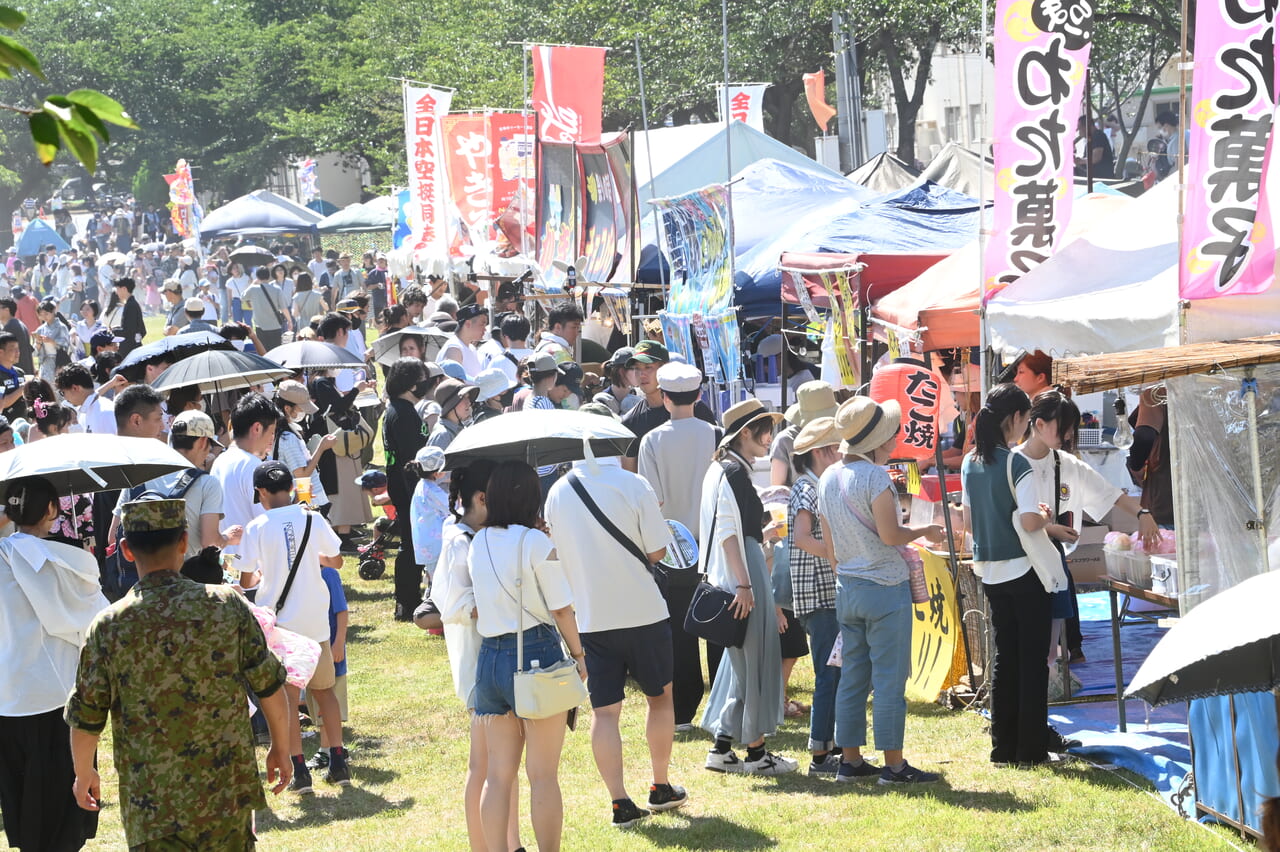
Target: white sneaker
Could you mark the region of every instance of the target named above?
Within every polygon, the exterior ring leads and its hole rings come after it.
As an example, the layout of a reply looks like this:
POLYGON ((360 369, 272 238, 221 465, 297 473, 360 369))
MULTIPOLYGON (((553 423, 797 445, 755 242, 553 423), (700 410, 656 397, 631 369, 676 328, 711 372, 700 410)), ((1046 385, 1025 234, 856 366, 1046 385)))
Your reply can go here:
POLYGON ((767 751, 759 761, 746 761, 742 764, 746 773, 767 776, 775 776, 795 772, 798 768, 798 762, 767 751))
POLYGON ((707 770, 726 773, 741 773, 745 771, 744 764, 732 750, 724 753, 717 752, 713 749, 709 751, 704 765, 707 770))

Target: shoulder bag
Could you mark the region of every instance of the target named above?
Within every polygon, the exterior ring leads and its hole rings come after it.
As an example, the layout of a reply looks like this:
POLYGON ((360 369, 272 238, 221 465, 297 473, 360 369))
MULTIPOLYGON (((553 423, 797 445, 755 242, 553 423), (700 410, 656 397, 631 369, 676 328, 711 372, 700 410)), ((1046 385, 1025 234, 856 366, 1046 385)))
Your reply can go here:
MULTIPOLYGON (((545 719, 577 708, 588 696, 586 686, 579 674, 576 662, 567 653, 564 659, 548 667, 526 668, 522 614, 530 614, 523 605, 523 544, 528 532, 528 528, 521 535, 517 546, 516 561, 518 597, 515 597, 520 615, 517 620, 517 670, 514 674, 515 715, 528 719, 545 719)), ((503 590, 510 597, 510 593, 498 577, 490 552, 490 567, 503 590)), ((488 552, 488 535, 485 544, 488 552)))
MULTIPOLYGON (((697 583, 683 625, 685 632, 724 647, 741 648, 745 643, 749 618, 736 618, 730 609, 735 595, 704 580, 697 583)), ((713 519, 708 540, 711 548, 715 548, 715 531, 718 512, 713 510, 713 519)), ((713 498, 718 502, 718 486, 725 480, 722 476, 713 492, 713 498)), ((705 557, 708 561, 712 557, 708 551, 705 557)))
MULTIPOLYGON (((1026 531, 1021 524, 1017 503, 1017 496, 1012 470, 1014 454, 1010 451, 1006 466, 1007 482, 1015 504, 1012 516, 1012 524, 1023 549, 1046 591, 1051 593, 1066 590, 1067 583, 1061 555, 1044 528, 1031 532, 1026 531)), ((1054 517, 1056 520, 1059 495, 1055 494, 1054 517)))
POLYGON ((276 319, 281 329, 285 329, 286 323, 285 318, 275 304, 266 285, 259 285, 261 291, 276 319))
POLYGON ((304 533, 289 572, 288 576, 274 607, 275 612, 279 613, 283 608, 294 583, 301 560, 308 542, 313 520, 312 513, 306 512, 306 520, 304 533))
POLYGON ((627 537, 610 521, 584 487, 577 471, 573 469, 566 477, 570 485, 590 513, 609 535, 615 539, 626 551, 637 558, 645 567, 654 580, 661 593, 665 594, 671 583, 671 577, 665 569, 650 562, 646 553, 634 542, 627 537))

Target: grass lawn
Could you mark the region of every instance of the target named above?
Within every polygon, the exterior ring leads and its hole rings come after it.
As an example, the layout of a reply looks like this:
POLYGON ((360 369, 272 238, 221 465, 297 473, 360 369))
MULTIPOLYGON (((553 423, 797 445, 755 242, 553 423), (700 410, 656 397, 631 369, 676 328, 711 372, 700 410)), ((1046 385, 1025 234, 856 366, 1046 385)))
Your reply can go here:
MULTIPOLYGON (((567 739, 560 774, 566 809, 564 848, 574 850, 927 849, 931 850, 1116 849, 1226 849, 1226 834, 1207 831, 1178 817, 1160 802, 1112 773, 1077 764, 1026 771, 993 768, 984 760, 989 744, 981 717, 928 705, 912 705, 908 723, 909 758, 945 775, 941 783, 911 790, 834 783, 797 774, 776 779, 718 775, 701 769, 709 738, 703 734, 679 735, 675 746, 672 778, 690 791, 691 802, 682 810, 652 817, 633 829, 618 832, 609 825, 609 798, 594 768, 585 716, 567 739)), ((353 786, 344 790, 326 786, 317 775, 316 796, 301 798, 284 792, 258 818, 262 848, 283 850, 455 850, 467 848, 461 797, 468 750, 468 722, 453 692, 443 641, 391 619, 391 580, 361 581, 350 559, 344 571, 351 609, 348 743, 352 750, 353 786)), ((640 801, 650 781, 643 732, 643 698, 632 692, 622 716, 629 792, 640 801)), ((93 849, 119 849, 124 844, 107 733, 101 755, 106 806, 93 849)), ((789 721, 771 743, 785 753, 800 757, 807 739, 807 723, 789 721)), ((795 668, 800 698, 808 701, 813 675, 807 659, 795 668)), ((523 839, 533 849, 525 786, 523 839)))

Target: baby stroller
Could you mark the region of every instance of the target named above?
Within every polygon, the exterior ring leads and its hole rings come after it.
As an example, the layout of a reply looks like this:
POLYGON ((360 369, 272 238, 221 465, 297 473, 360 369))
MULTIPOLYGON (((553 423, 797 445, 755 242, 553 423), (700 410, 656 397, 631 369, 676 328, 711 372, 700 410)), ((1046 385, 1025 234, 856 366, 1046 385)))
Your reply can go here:
POLYGON ((375 580, 381 578, 385 571, 385 552, 392 537, 393 522, 389 517, 377 518, 373 525, 374 537, 370 542, 357 548, 359 556, 359 576, 365 580, 375 580))

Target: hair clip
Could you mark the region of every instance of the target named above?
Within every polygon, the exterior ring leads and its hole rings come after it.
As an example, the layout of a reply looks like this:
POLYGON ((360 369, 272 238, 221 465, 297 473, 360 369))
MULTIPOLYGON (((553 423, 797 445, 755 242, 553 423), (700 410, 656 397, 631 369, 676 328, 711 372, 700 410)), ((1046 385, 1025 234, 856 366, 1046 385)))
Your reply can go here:
POLYGON ((50 404, 41 398, 37 398, 32 403, 38 418, 43 419, 47 416, 47 412, 50 404))

